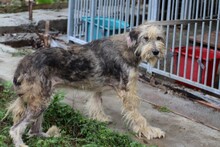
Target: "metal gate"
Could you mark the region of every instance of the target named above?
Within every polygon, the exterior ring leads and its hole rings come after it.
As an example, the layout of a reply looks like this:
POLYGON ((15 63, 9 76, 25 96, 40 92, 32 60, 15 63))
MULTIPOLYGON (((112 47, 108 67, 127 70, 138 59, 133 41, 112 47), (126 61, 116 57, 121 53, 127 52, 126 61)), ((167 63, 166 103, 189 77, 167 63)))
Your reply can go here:
POLYGON ((220 95, 220 34, 219 30, 220 14, 220 4, 219 0, 69 0, 68 36, 69 41, 72 41, 80 44, 84 44, 93 40, 124 32, 147 21, 159 21, 165 26, 167 55, 164 60, 158 62, 157 66, 153 68, 145 63, 140 64, 150 72, 156 73, 171 78, 191 87, 195 87, 220 95))

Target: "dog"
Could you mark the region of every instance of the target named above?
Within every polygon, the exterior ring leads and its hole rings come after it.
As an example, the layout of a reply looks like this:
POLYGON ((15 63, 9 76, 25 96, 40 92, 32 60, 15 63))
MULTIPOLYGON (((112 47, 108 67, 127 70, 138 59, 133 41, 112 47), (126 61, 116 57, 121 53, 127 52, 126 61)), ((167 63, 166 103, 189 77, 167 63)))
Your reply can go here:
POLYGON ((22 139, 22 135, 28 125, 32 125, 29 132, 32 135, 43 136, 47 137, 48 134, 42 132, 41 128, 43 113, 49 106, 51 99, 51 95, 55 87, 60 84, 69 85, 76 89, 80 89, 93 91, 94 95, 89 99, 86 106, 88 110, 88 114, 90 118, 105 122, 111 121, 111 118, 104 113, 102 103, 102 92, 105 87, 109 87, 113 88, 123 103, 122 114, 126 121, 134 132, 139 137, 144 137, 148 139, 161 138, 165 136, 165 133, 158 128, 153 127, 149 125, 144 117, 140 113, 138 109, 140 101, 137 92, 136 86, 138 78, 138 65, 143 61, 149 62, 152 65, 156 64, 157 60, 163 58, 165 55, 165 47, 164 32, 162 27, 154 25, 142 25, 129 32, 90 42, 84 45, 75 45, 66 50, 59 48, 51 48, 39 50, 23 58, 18 65, 14 75, 13 81, 14 87, 18 97, 8 108, 8 113, 11 113, 13 117, 13 125, 11 128, 9 133, 16 147, 21 146, 26 146, 22 139))

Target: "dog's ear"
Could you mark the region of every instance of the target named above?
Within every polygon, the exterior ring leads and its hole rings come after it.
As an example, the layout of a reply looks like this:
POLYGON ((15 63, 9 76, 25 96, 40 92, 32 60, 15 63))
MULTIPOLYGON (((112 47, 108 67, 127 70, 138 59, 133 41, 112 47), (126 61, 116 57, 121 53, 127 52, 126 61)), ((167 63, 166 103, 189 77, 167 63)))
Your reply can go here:
POLYGON ((134 29, 130 31, 128 36, 127 37, 127 43, 128 47, 132 47, 136 45, 137 43, 140 32, 135 29, 134 29))

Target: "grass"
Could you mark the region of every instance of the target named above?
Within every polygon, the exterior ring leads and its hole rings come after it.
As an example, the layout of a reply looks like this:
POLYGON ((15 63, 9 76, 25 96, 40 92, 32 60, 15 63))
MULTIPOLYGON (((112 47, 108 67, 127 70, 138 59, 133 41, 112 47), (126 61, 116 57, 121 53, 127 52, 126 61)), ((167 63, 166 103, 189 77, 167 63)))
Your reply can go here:
POLYGON ((27 55, 32 53, 33 51, 29 49, 19 49, 14 52, 6 51, 4 51, 4 50, 0 48, 1 51, 12 55, 12 57, 18 57, 27 55))
MULTIPOLYGON (((61 137, 54 137, 46 138, 34 137, 30 138, 26 135, 23 136, 24 142, 30 146, 39 147, 70 147, 74 146, 79 147, 77 146, 88 147, 118 147, 122 146, 137 147, 142 147, 147 146, 132 140, 127 134, 123 134, 114 131, 108 128, 107 124, 88 119, 82 115, 78 111, 74 111, 71 107, 64 103, 60 102, 64 97, 64 93, 57 93, 53 98, 53 100, 47 111, 45 112, 44 117, 45 119, 43 125, 44 131, 48 130, 52 125, 56 125, 61 131, 61 137)), ((0 119, 4 118, 5 111, 5 107, 6 103, 7 103, 15 98, 15 94, 11 88, 12 84, 10 83, 0 84, 0 119)), ((11 118, 7 118, 1 122, 0 127, 0 147, 8 147, 12 146, 12 141, 8 133, 12 122, 11 118)))
POLYGON ((28 55, 32 53, 34 53, 32 52, 34 51, 29 48, 22 48, 18 49, 14 52, 7 52, 9 53, 13 56, 11 57, 18 57, 28 55))
POLYGON ((167 113, 171 112, 171 110, 165 106, 154 106, 154 108, 158 110, 160 112, 167 112, 167 113))
POLYGON ((10 54, 14 57, 24 56, 32 53, 32 51, 27 50, 23 49, 25 50, 19 50, 15 52, 13 52, 10 54))

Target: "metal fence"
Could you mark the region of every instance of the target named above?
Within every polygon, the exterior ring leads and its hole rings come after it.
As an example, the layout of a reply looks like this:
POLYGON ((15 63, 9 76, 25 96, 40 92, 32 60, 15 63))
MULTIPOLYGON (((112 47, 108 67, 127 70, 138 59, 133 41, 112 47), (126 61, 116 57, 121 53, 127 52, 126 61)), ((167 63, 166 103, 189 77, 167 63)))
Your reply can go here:
POLYGON ((166 39, 167 57, 163 60, 158 62, 157 66, 153 68, 144 63, 140 64, 150 72, 156 73, 176 80, 187 86, 194 88, 199 88, 220 95, 220 43, 219 23, 220 15, 220 4, 219 0, 137 0, 69 0, 68 36, 69 40, 77 43, 84 44, 93 40, 124 32, 143 23, 148 20, 155 21, 168 22, 164 27, 166 35, 166 39))

